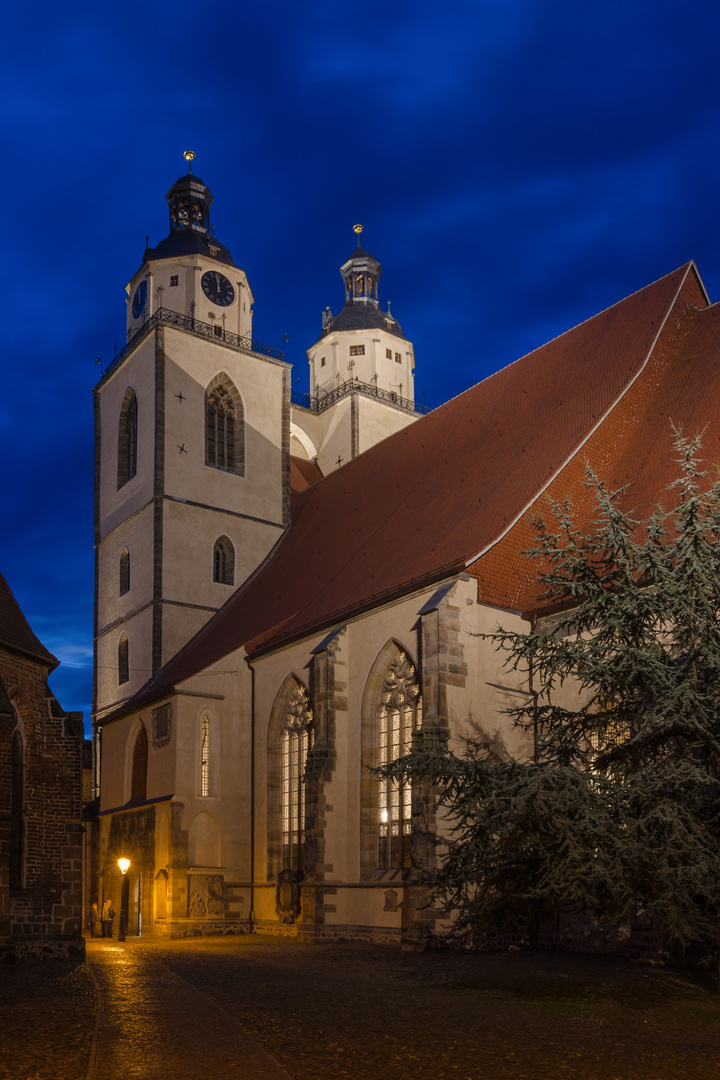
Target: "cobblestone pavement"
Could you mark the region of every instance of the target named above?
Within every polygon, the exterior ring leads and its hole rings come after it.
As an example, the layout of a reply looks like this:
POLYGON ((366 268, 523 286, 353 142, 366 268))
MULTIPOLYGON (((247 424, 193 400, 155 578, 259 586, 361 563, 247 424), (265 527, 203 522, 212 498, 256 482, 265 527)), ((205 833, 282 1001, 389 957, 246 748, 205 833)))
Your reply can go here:
POLYGON ((0 1076, 21 1080, 115 1080, 126 1078, 177 1080, 204 1075, 275 1080, 447 1080, 720 1080, 720 1000, 707 977, 634 966, 607 958, 548 953, 416 954, 356 945, 302 945, 291 939, 254 936, 168 942, 155 939, 88 943, 89 965, 45 964, 43 975, 33 975, 20 964, 0 975, 0 1076), (100 1037, 93 1041, 93 973, 101 994, 100 1037))

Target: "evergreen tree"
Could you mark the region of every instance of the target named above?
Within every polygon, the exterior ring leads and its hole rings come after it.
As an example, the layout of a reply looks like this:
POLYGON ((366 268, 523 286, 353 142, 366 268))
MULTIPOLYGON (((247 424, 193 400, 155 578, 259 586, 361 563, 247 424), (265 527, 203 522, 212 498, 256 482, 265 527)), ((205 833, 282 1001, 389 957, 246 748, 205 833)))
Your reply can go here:
POLYGON ((676 433, 680 477, 669 487, 669 509, 660 506, 646 523, 635 520, 625 509, 628 491, 613 492, 590 473, 596 508, 594 527, 583 532, 570 505, 550 504, 549 520, 536 522, 537 544, 529 556, 538 562, 546 603, 562 613, 521 635, 499 628, 490 638, 506 655, 506 667, 531 674, 540 691, 510 713, 535 739, 534 763, 509 762, 469 744, 463 758, 446 750, 425 754, 419 742, 413 753, 386 767, 387 774, 431 783, 452 827, 449 849, 436 868, 421 872, 437 906, 459 915, 458 927, 475 935, 514 930, 536 937, 538 926, 556 916, 563 905, 621 924, 643 915, 679 944, 720 938, 720 484, 710 485, 699 458, 701 437, 689 440, 676 433))

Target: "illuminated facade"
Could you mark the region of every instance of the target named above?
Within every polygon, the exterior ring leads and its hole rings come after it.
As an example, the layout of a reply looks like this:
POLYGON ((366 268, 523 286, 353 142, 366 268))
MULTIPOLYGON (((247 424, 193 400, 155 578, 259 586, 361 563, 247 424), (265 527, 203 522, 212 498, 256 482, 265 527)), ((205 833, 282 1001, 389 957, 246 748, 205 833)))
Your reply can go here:
POLYGON ((96 387, 96 536, 97 566, 95 739, 100 768, 100 899, 119 896, 118 856, 130 858, 130 930, 175 936, 260 930, 321 939, 352 938, 411 944, 444 927, 414 882, 414 867, 433 863, 444 832, 426 788, 379 780, 371 769, 417 745, 432 748, 472 736, 504 756, 530 760, 534 749, 503 712, 528 690, 528 672, 507 672, 484 636, 498 625, 520 630, 545 610, 534 569, 522 555, 533 543, 532 519, 548 495, 592 513, 584 483, 586 462, 618 488, 639 476, 636 515, 657 501, 669 477, 671 431, 666 416, 690 431, 706 425, 697 403, 720 402, 714 314, 694 265, 690 263, 525 357, 424 417, 414 405, 414 348, 380 300, 381 265, 359 245, 341 267, 345 303, 337 315, 325 309, 319 340, 308 350, 311 395, 293 395, 285 357, 254 340, 250 282, 209 227, 211 194, 191 173, 169 191, 170 233, 146 255, 128 287, 127 345, 96 387))

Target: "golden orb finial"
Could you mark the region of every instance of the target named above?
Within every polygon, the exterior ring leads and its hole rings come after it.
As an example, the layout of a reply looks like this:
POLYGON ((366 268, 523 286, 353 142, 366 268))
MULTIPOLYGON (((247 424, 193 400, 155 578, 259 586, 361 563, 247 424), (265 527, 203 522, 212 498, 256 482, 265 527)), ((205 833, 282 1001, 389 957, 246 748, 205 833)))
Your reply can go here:
POLYGON ((358 223, 353 226, 353 230, 358 236, 362 233, 363 229, 363 225, 358 223))
POLYGON ((191 149, 188 148, 183 155, 185 159, 188 163, 188 169, 189 173, 192 173, 192 162, 195 157, 195 152, 191 149))

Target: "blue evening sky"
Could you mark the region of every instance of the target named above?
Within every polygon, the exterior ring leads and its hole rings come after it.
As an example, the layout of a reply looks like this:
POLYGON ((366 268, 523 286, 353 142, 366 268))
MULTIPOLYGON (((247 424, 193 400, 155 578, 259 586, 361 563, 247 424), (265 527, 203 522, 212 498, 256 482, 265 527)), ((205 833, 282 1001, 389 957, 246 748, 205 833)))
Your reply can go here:
POLYGON ((140 264, 147 233, 155 245, 169 228, 164 193, 185 170, 182 150, 196 150, 195 172, 212 188, 215 231, 248 274, 255 296, 255 336, 278 348, 288 333, 287 356, 307 389, 306 349, 319 337, 321 309, 343 303, 338 267, 356 246, 352 224, 364 223, 363 246, 384 263, 380 293, 416 345, 416 397, 437 405, 514 359, 680 265, 695 258, 712 300, 720 296, 720 6, 701 0, 688 9, 666 0, 581 3, 559 0, 465 0, 340 4, 328 0, 194 3, 57 3, 14 4, 3 16, 0 73, 5 202, 0 439, 3 519, 0 565, 36 633, 63 663, 50 682, 65 709, 90 710, 93 589, 92 477, 93 473, 92 386, 124 336, 125 284, 140 264))

